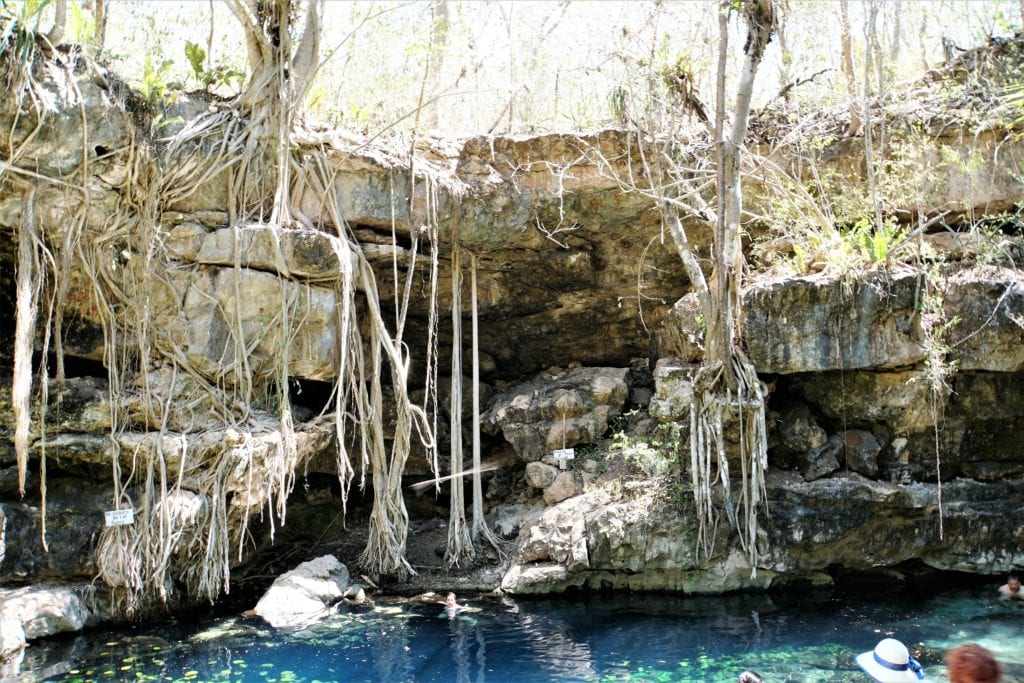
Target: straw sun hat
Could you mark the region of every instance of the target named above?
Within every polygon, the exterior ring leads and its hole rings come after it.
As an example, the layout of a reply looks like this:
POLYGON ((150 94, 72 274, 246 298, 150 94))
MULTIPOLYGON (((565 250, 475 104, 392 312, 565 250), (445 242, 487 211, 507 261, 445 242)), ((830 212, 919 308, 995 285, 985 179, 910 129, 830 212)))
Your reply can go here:
POLYGON ((877 681, 881 683, 915 683, 924 680, 924 672, 919 663, 910 655, 905 645, 898 640, 887 638, 879 642, 872 651, 862 653, 856 657, 857 664, 868 674, 877 681))

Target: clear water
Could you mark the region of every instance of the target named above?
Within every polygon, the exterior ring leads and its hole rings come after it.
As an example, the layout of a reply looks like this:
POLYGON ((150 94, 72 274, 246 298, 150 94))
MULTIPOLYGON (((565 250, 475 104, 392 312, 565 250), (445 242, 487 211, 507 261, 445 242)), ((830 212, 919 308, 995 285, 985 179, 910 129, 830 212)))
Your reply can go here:
POLYGON ((757 670, 768 682, 866 681, 852 659, 888 634, 904 641, 919 655, 931 681, 946 681, 942 660, 947 648, 972 640, 993 650, 1006 669, 1005 681, 1024 681, 1024 605, 999 599, 993 590, 976 588, 914 598, 901 589, 886 597, 744 595, 697 599, 663 595, 585 596, 556 600, 508 600, 462 595, 460 600, 481 610, 449 620, 437 605, 398 603, 332 616, 317 626, 287 634, 240 619, 224 618, 192 626, 177 623, 114 632, 100 631, 29 648, 27 679, 63 681, 304 681, 443 682, 622 681, 734 681, 743 669, 757 670))

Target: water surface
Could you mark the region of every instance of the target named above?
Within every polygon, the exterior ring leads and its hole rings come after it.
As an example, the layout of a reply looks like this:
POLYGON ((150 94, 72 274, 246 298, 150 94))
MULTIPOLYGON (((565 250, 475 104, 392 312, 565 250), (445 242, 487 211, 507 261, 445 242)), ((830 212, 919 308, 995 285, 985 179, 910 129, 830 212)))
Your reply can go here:
POLYGON ((993 650, 1007 671, 1006 681, 1024 681, 1024 605, 999 599, 993 588, 960 590, 921 598, 897 590, 887 596, 855 597, 836 595, 743 595, 691 598, 662 595, 581 595, 566 599, 516 600, 464 595, 459 600, 480 609, 451 620, 441 615, 440 605, 379 602, 378 611, 352 610, 295 633, 285 633, 240 618, 222 618, 191 626, 178 622, 118 631, 101 631, 29 647, 27 678, 60 681, 216 681, 293 682, 335 681, 521 683, 536 681, 734 681, 743 668, 758 670, 769 682, 867 681, 854 664, 853 655, 871 649, 880 638, 892 635, 908 644, 925 666, 930 681, 944 681, 943 653, 954 645, 973 640, 993 650))

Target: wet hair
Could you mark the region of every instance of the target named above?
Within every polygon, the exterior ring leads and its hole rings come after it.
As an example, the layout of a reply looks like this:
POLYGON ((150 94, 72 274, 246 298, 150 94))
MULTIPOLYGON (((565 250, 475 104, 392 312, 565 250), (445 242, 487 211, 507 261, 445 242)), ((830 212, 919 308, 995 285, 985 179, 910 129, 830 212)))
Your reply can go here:
POLYGON ((748 670, 743 672, 739 675, 738 683, 765 683, 763 678, 757 673, 748 670))
POLYGON ((1011 581, 1015 580, 1019 582, 1020 581, 1019 576, 1015 573, 1011 573, 1008 577, 1008 582, 1011 581))
POLYGON ((989 650, 974 643, 967 643, 952 649, 946 654, 946 661, 950 683, 997 683, 1001 678, 1001 667, 989 650))

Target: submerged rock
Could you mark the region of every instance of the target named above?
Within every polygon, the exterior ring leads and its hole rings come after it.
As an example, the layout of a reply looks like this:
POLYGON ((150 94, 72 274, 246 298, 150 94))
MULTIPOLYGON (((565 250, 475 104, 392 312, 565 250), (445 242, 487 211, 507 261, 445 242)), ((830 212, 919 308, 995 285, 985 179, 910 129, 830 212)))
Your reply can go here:
POLYGON ((294 569, 278 577, 256 605, 254 612, 276 628, 302 627, 309 624, 328 614, 332 606, 344 597, 349 586, 349 573, 346 567, 331 554, 300 564, 294 569))

